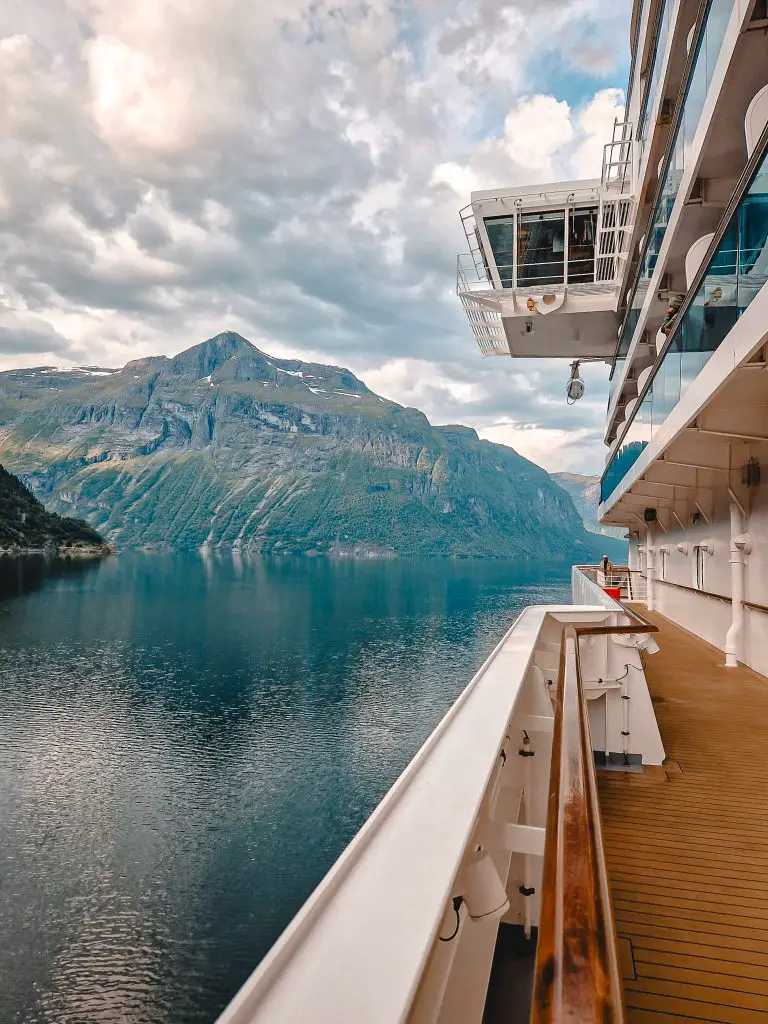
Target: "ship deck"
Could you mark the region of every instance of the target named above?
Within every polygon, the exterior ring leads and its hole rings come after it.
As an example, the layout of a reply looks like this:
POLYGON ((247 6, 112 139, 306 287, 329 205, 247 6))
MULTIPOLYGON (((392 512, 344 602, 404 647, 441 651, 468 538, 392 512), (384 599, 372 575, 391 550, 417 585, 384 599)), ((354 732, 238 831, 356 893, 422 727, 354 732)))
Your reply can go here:
POLYGON ((693 1021, 738 1024, 768 1020, 768 741, 768 680, 746 668, 724 669, 722 653, 663 617, 643 611, 659 628, 660 653, 645 657, 647 677, 667 755, 664 766, 637 773, 599 772, 599 784, 604 838, 623 965, 628 1024, 689 1024, 693 1021))

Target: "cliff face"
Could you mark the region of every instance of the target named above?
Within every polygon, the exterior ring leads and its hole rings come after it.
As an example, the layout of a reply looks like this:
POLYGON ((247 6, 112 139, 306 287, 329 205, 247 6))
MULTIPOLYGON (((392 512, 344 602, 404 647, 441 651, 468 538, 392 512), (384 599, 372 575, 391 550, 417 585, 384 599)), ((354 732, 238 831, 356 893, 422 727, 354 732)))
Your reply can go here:
POLYGON ((376 396, 347 369, 268 357, 238 335, 226 332, 173 358, 155 357, 129 362, 122 370, 37 368, 0 373, 0 456, 53 511, 84 518, 119 547, 147 546, 193 548, 203 545, 281 551, 431 554, 528 558, 595 558, 599 544, 587 533, 569 497, 539 468, 508 448, 483 441, 468 427, 432 427, 423 414, 376 396))
POLYGON ((0 552, 23 553, 27 551, 55 551, 62 554, 106 554, 107 548, 99 534, 84 522, 58 516, 49 512, 17 478, 0 466, 0 552))
POLYGON ((627 532, 626 528, 603 526, 597 520, 600 485, 600 480, 598 476, 562 472, 552 474, 553 479, 564 489, 569 493, 577 510, 581 516, 585 526, 588 531, 607 537, 625 539, 627 532))

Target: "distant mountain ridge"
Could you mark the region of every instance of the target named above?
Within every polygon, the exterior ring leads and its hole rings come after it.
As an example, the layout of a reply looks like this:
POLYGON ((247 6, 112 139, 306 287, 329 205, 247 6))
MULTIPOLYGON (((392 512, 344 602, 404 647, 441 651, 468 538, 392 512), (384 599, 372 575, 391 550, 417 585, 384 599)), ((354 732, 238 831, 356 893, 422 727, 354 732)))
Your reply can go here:
POLYGON ((239 335, 227 331, 174 357, 157 356, 133 360, 122 369, 41 367, 0 373, 0 457, 54 511, 84 518, 118 547, 196 548, 203 546, 279 552, 472 556, 548 559, 587 559, 599 556, 601 543, 585 530, 569 496, 543 471, 509 448, 480 440, 473 429, 461 426, 433 427, 422 413, 377 396, 347 369, 268 356, 239 335))
POLYGON ((600 487, 600 478, 595 475, 588 475, 565 472, 551 474, 553 479, 570 494, 576 508, 583 520, 585 526, 588 531, 611 538, 625 539, 627 532, 625 528, 604 526, 597 521, 600 487))

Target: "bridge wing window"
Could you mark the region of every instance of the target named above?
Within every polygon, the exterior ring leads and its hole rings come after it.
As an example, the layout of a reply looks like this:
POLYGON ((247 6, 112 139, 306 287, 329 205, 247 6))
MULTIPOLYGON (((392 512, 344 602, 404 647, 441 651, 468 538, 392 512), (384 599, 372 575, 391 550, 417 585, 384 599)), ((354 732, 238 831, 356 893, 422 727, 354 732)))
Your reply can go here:
POLYGON ((485 218, 485 226, 501 282, 502 288, 513 287, 514 235, 514 216, 504 216, 506 217, 485 218))
POLYGON ((518 271, 518 285, 532 287, 549 284, 562 283, 564 279, 564 244, 565 210, 537 213, 521 214, 517 251, 518 271))
MULTIPOLYGON (((517 287, 535 287, 564 283, 566 211, 562 209, 540 212, 520 213, 518 222, 517 249, 517 287)), ((567 213, 568 248, 568 282, 573 283, 595 281, 595 249, 597 230, 598 206, 570 209, 567 213)), ((515 226, 513 216, 485 218, 485 227, 502 287, 509 288, 514 287, 515 226)))
POLYGON ((569 243, 568 262, 568 283, 587 282, 594 282, 595 270, 595 246, 597 227, 598 207, 570 210, 568 214, 569 243))

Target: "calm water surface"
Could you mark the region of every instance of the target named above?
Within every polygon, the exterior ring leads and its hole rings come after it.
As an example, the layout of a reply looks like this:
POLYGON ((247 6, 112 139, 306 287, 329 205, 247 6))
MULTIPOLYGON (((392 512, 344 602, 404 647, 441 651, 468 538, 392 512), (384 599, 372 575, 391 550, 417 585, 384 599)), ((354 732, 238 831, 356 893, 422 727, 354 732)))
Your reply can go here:
POLYGON ((209 1024, 240 985, 385 792, 525 603, 568 601, 568 569, 545 574, 504 563, 370 562, 123 555, 91 568, 56 569, 34 561, 0 561, 0 1021, 30 1024, 209 1024))

